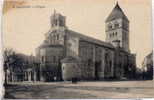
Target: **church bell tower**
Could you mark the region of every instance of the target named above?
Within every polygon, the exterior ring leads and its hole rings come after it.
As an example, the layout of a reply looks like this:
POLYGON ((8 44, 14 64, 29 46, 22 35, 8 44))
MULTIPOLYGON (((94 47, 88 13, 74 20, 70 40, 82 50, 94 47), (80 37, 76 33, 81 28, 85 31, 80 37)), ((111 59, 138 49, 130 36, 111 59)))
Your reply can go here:
POLYGON ((115 44, 118 44, 114 41, 118 41, 119 45, 119 47, 123 48, 124 50, 128 52, 130 51, 129 48, 129 21, 127 17, 122 10, 119 5, 117 1, 117 4, 116 5, 110 14, 107 18, 105 22, 106 26, 105 24, 106 38, 106 42, 108 42, 112 44, 116 47, 117 45, 115 44))
POLYGON ((66 17, 61 15, 60 13, 56 13, 55 9, 54 12, 54 13, 51 17, 51 29, 54 30, 64 30, 66 28, 66 24, 65 21, 66 17))

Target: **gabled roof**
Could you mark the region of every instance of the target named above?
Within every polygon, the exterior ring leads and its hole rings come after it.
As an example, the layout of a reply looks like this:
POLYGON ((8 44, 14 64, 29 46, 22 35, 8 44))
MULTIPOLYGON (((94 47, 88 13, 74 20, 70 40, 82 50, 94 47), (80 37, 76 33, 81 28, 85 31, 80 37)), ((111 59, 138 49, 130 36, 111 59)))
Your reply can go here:
POLYGON ((80 38, 80 40, 81 40, 93 43, 99 45, 104 46, 102 47, 107 47, 113 49, 114 49, 114 46, 112 44, 102 41, 98 39, 96 39, 92 37, 84 35, 81 33, 76 32, 69 29, 68 31, 67 29, 67 34, 75 36, 80 38))
POLYGON ((127 20, 128 21, 129 21, 127 17, 122 10, 119 5, 118 2, 117 2, 116 6, 114 8, 108 17, 107 16, 106 22, 111 21, 115 19, 122 18, 127 20))
POLYGON ((75 63, 80 62, 80 59, 70 56, 67 57, 61 60, 62 63, 75 63))

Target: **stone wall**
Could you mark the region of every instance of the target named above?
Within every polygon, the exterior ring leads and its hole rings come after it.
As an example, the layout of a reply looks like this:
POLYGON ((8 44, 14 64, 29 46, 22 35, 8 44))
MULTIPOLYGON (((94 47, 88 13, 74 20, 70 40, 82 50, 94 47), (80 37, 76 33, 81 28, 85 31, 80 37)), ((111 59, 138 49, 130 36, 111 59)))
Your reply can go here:
POLYGON ((78 57, 79 53, 79 37, 76 36, 72 34, 70 34, 66 36, 65 44, 66 42, 65 46, 66 50, 66 56, 78 57))
POLYGON ((92 44, 85 41, 80 41, 79 44, 79 56, 81 60, 81 65, 82 63, 81 68, 82 78, 85 79, 94 79, 95 77, 95 45, 92 44))
POLYGON ((62 77, 64 81, 69 81, 73 79, 71 78, 75 78, 80 79, 80 65, 79 67, 77 63, 72 63, 74 62, 70 63, 62 63, 62 77))
POLYGON ((82 66, 82 76, 83 78, 87 78, 94 79, 94 78, 99 79, 103 79, 105 77, 113 77, 114 73, 113 75, 114 69, 114 52, 113 50, 106 47, 106 48, 99 45, 95 44, 85 41, 80 41, 79 48, 79 55, 81 59, 83 65, 82 66), (106 59, 106 54, 108 54, 108 56, 106 59))

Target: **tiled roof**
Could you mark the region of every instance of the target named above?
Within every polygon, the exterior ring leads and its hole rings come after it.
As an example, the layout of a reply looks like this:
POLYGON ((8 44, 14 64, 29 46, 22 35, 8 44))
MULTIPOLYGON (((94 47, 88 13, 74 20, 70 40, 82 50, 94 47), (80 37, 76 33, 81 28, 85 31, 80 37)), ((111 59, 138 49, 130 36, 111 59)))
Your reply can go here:
POLYGON ((61 62, 66 63, 75 63, 81 61, 79 59, 69 56, 61 60, 61 62))
POLYGON ((116 5, 108 17, 107 16, 106 22, 111 21, 115 19, 122 18, 127 19, 125 20, 129 21, 127 17, 124 13, 120 7, 118 3, 116 5))
POLYGON ((40 48, 44 48, 53 47, 64 47, 62 45, 58 45, 46 44, 42 44, 38 47, 40 48))
POLYGON ((76 36, 80 38, 80 40, 86 41, 91 43, 95 43, 93 44, 104 46, 102 47, 114 48, 114 46, 112 44, 99 40, 92 37, 88 36, 82 34, 71 30, 67 30, 67 32, 68 34, 76 36))

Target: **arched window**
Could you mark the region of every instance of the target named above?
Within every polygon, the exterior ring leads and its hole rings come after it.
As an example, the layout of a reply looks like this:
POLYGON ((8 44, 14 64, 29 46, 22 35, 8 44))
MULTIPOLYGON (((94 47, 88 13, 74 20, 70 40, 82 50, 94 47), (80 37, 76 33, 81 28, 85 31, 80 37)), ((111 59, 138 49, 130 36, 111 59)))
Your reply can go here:
POLYGON ((64 71, 64 66, 62 68, 64 71))
POLYGON ((54 27, 54 23, 52 23, 52 27, 54 27))
POLYGON ((55 44, 56 37, 54 33, 53 38, 53 44, 55 44))
POLYGON ((59 26, 64 26, 63 20, 60 20, 59 26))
POLYGON ((105 54, 105 73, 107 74, 111 73, 112 64, 112 60, 110 58, 110 53, 109 52, 105 54))
POLYGON ((89 67, 92 63, 92 60, 90 59, 88 59, 88 65, 89 67))
POLYGON ((115 32, 116 37, 117 36, 117 32, 115 32))
POLYGON ((56 56, 53 56, 53 61, 55 64, 56 60, 56 56))
POLYGON ((57 40, 59 40, 59 34, 57 34, 57 40))
POLYGON ((110 37, 112 37, 112 34, 110 34, 110 37))
POLYGON ((59 25, 58 24, 58 20, 56 18, 55 22, 55 26, 59 25))
POLYGON ((109 24, 108 25, 108 29, 112 29, 113 28, 111 23, 109 24))
POLYGON ((112 61, 110 59, 109 64, 109 72, 111 72, 111 67, 112 69, 111 65, 112 67, 112 61))
POLYGON ((117 22, 114 24, 115 28, 118 28, 119 27, 119 23, 117 22))
POLYGON ((42 56, 41 61, 44 62, 45 62, 45 56, 42 56))

